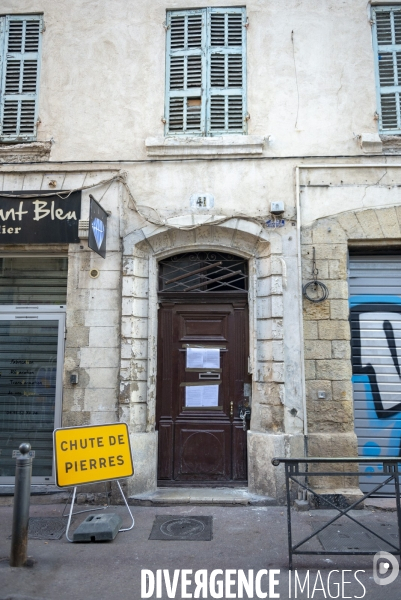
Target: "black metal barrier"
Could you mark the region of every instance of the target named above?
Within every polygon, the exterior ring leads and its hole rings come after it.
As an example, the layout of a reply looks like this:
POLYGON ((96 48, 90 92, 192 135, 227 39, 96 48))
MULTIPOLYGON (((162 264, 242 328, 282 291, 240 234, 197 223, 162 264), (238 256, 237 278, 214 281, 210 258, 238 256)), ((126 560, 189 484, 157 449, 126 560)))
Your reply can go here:
POLYGON ((293 555, 375 555, 380 550, 358 550, 352 549, 348 551, 304 550, 299 548, 324 530, 344 516, 352 521, 386 544, 390 553, 394 555, 401 555, 401 538, 400 469, 401 457, 391 457, 382 459, 367 457, 341 458, 304 458, 273 458, 271 462, 276 467, 283 463, 285 468, 287 504, 288 547, 289 551, 289 569, 292 569, 293 555), (319 464, 337 465, 347 463, 377 465, 382 465, 382 472, 369 472, 369 476, 384 478, 384 481, 379 482, 370 492, 361 495, 359 499, 348 506, 344 507, 339 506, 329 499, 327 495, 322 495, 310 487, 310 481, 317 477, 361 477, 364 473, 360 471, 345 472, 332 469, 327 471, 311 471, 308 465, 319 464), (386 539, 355 518, 349 513, 368 498, 376 495, 383 487, 394 483, 394 494, 396 503, 398 543, 386 539), (290 482, 294 482, 303 490, 313 495, 322 507, 335 509, 339 513, 324 524, 310 535, 293 545, 291 513, 291 489, 290 482), (299 469, 304 465, 303 471, 299 469))

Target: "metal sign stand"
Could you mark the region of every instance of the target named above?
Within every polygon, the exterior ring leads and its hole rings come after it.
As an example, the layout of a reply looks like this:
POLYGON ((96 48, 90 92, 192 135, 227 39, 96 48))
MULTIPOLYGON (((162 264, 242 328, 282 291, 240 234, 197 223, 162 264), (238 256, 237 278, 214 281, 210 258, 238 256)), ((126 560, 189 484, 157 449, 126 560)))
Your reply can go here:
MULTIPOLYGON (((107 490, 105 486, 105 492, 100 492, 100 494, 105 494, 106 496, 107 501, 107 505, 100 507, 81 510, 71 514, 73 516, 87 512, 91 512, 99 510, 104 510, 106 509, 110 506, 109 495, 107 490)), ((64 507, 63 512, 61 516, 64 517, 66 516, 65 513, 66 508, 71 498, 73 491, 73 487, 71 492, 70 490, 69 495, 66 503, 64 507)), ((105 484, 108 482, 104 482, 105 484)))
MULTIPOLYGON (((131 526, 127 528, 121 528, 118 532, 130 531, 134 526, 135 522, 127 501, 120 484, 119 480, 116 480, 118 486, 122 497, 129 513, 132 521, 131 526)), ((77 489, 77 486, 74 486, 72 500, 68 520, 66 531, 66 537, 69 542, 73 542, 73 540, 68 537, 71 520, 75 499, 77 489)), ((91 512, 96 510, 100 510, 104 509, 105 508, 98 508, 90 509, 83 511, 79 511, 79 513, 74 513, 77 514, 84 512, 91 512)))

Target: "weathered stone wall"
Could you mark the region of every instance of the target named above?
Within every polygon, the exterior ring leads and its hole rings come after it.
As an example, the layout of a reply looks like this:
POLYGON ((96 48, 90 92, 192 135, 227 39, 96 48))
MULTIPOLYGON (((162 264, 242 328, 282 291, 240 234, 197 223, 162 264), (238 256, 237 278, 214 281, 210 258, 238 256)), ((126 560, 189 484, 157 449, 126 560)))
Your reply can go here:
MULTIPOLYGON (((93 194, 111 214, 108 220, 107 255, 105 260, 87 248, 87 239, 78 244, 62 245, 0 246, 0 251, 49 255, 60 253, 68 257, 67 303, 66 310, 66 330, 63 383, 62 426, 70 426, 114 422, 117 416, 118 380, 120 356, 121 258, 120 241, 119 192, 117 183, 99 186, 82 192, 81 220, 89 218, 89 193, 93 194), (70 384, 70 372, 78 372, 78 385, 70 384), (99 269, 99 277, 93 280, 89 274, 91 269, 99 269)), ((66 171, 51 170, 43 164, 43 167, 21 166, 20 171, 4 166, 0 182, 0 189, 7 191, 41 190, 45 192, 74 189, 95 184, 113 176, 117 171, 82 171, 70 168, 66 171)))
MULTIPOLYGON (((108 190, 106 185, 83 193, 82 220, 89 219, 89 208, 88 193, 92 193, 96 199, 102 198, 101 205, 111 213, 108 220, 106 259, 101 257, 87 247, 87 240, 81 240, 81 244, 69 245, 66 329, 63 393, 63 426, 74 426, 115 422, 118 420, 118 408, 120 349, 121 306, 121 265, 122 257, 119 230, 119 195, 118 184, 114 183, 108 190), (78 372, 78 385, 70 384, 70 372, 78 372), (91 278, 89 272, 96 268, 99 272, 98 278, 91 278)), ((105 179, 104 172, 98 179, 105 179)))
MULTIPOLYGON (((308 456, 357 456, 357 443, 354 427, 351 352, 350 339, 348 278, 347 267, 349 247, 356 246, 371 250, 373 246, 380 247, 401 242, 401 206, 385 208, 370 208, 340 212, 329 218, 320 218, 304 227, 302 233, 302 274, 303 284, 314 279, 312 272, 314 247, 318 272, 317 279, 325 284, 329 291, 328 299, 317 305, 303 298, 303 319, 308 437, 308 456), (325 391, 326 399, 318 399, 318 391, 325 391)), ((324 488, 333 487, 346 489, 352 485, 352 479, 345 477, 332 479, 322 478, 315 482, 318 487, 324 488)), ((355 188, 348 188, 347 192, 351 199, 353 194, 363 193, 357 188, 375 186, 375 182, 355 181, 360 175, 356 174, 354 180, 355 188)), ((338 181, 337 191, 349 177, 344 164, 344 170, 331 175, 331 179, 338 181)), ((309 203, 304 212, 310 210, 311 195, 305 184, 304 191, 309 203)), ((393 199, 397 202, 397 182, 392 180, 393 199)), ((327 186, 326 194, 332 194, 335 190, 327 186)), ((347 203, 343 197, 340 207, 345 207, 347 203)))

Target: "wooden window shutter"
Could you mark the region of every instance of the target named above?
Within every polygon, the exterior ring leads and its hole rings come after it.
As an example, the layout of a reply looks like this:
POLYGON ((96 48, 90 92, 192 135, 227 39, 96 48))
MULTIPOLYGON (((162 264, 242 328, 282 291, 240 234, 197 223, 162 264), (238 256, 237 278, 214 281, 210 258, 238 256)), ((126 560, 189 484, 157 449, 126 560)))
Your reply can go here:
POLYGON ((401 134, 401 7, 378 7, 374 9, 374 33, 375 64, 377 93, 377 99, 379 110, 379 130, 384 133, 401 134))
POLYGON ((36 127, 38 115, 38 100, 42 23, 42 16, 7 16, 2 18, 2 55, 3 53, 1 84, 1 119, 0 140, 5 141, 32 141, 36 139, 36 127))
POLYGON ((246 17, 244 8, 210 8, 208 12, 208 66, 207 97, 208 101, 207 112, 207 135, 213 135, 225 133, 246 133, 246 17))
POLYGON ((206 56, 205 51, 206 37, 205 26, 206 16, 205 9, 200 10, 176 11, 167 14, 167 46, 166 69, 166 133, 173 133, 204 134, 205 113, 205 100, 206 56))

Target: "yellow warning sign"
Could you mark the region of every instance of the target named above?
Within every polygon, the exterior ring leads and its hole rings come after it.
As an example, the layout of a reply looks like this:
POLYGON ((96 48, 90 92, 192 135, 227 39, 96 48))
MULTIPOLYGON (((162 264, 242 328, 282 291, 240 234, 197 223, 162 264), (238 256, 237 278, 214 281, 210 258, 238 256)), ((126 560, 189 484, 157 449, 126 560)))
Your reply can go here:
POLYGON ((123 423, 55 429, 54 434, 54 444, 57 486, 62 487, 68 487, 108 480, 124 478, 133 475, 134 471, 127 425, 123 423))

